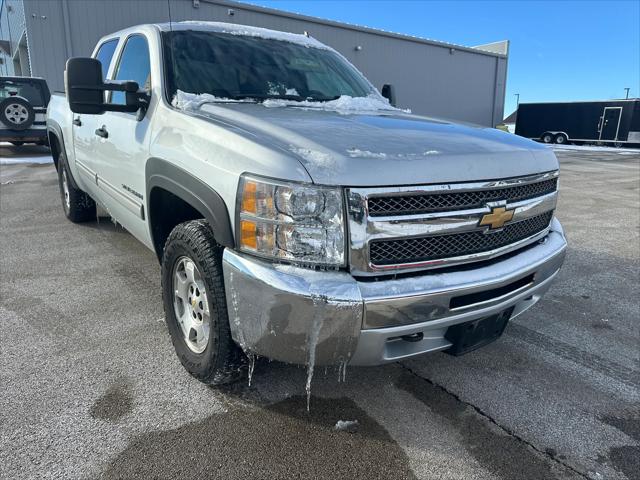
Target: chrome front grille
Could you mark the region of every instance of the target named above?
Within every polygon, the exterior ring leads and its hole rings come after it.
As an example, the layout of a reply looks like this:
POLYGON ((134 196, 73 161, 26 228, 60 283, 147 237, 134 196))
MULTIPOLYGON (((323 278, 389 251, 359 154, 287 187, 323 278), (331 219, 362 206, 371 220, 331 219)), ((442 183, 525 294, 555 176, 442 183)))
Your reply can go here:
POLYGON ((543 214, 518 222, 509 224, 497 232, 488 234, 481 231, 477 231, 447 235, 437 235, 407 239, 393 240, 380 240, 370 243, 370 260, 373 265, 380 266, 392 264, 406 264, 469 255, 492 250, 515 243, 535 235, 545 230, 549 226, 554 213, 550 211, 543 214))
POLYGON ((436 268, 490 259, 522 247, 544 237, 548 232, 557 200, 558 171, 522 177, 482 182, 403 187, 347 188, 349 228, 350 267, 353 274, 361 276, 436 268), (502 225, 492 223, 497 211, 501 216, 506 212, 513 215, 502 225))
POLYGON ((485 190, 457 192, 453 193, 441 192, 431 192, 423 194, 416 194, 392 196, 373 197, 368 199, 368 211, 371 216, 407 215, 478 208, 485 206, 488 202, 501 201, 514 202, 544 195, 556 191, 557 187, 557 178, 551 178, 540 182, 485 190))

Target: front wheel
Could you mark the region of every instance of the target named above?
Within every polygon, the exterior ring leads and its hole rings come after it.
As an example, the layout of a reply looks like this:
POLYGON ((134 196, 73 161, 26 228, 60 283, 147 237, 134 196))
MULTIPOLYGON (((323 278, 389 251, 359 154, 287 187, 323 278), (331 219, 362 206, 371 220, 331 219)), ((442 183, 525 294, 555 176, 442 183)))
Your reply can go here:
POLYGON ((166 321, 176 353, 185 369, 193 376, 204 383, 214 385, 232 382, 239 378, 244 364, 244 355, 231 336, 225 294, 222 266, 222 256, 223 248, 216 243, 208 223, 204 220, 195 220, 180 224, 174 228, 166 242, 162 262, 162 283, 163 299, 166 321))

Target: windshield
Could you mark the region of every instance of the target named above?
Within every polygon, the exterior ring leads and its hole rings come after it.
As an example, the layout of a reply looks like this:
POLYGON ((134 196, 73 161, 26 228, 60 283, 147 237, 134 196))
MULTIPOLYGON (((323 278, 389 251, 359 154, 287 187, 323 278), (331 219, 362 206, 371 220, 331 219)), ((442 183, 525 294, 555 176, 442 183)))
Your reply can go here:
POLYGON ((167 69, 168 94, 170 102, 178 90, 198 94, 209 94, 222 99, 253 99, 259 101, 271 98, 281 98, 293 100, 328 101, 336 99, 343 95, 354 97, 365 97, 372 93, 372 88, 359 72, 334 51, 279 40, 214 32, 188 31, 168 32, 163 36, 167 69))

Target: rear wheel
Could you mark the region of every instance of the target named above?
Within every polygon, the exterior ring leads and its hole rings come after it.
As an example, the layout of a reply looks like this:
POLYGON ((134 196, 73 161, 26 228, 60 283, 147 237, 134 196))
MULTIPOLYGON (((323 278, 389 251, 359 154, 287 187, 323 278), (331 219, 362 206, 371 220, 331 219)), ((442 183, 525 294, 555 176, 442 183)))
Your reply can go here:
POLYGON ((568 140, 568 138, 565 134, 561 133, 555 136, 555 143, 558 144, 563 145, 561 144, 566 144, 568 140))
POLYGON ((59 187, 65 216, 71 221, 75 223, 81 223, 96 219, 96 205, 93 199, 87 194, 78 188, 74 186, 64 153, 61 152, 58 161, 58 171, 59 187))
POLYGON ((163 301, 167 326, 177 355, 185 369, 193 376, 204 383, 212 385, 228 383, 240 379, 245 356, 231 337, 222 269, 222 256, 223 248, 216 244, 208 223, 204 220, 195 220, 180 224, 174 228, 166 242, 162 262, 162 281, 163 301))
POLYGON ((548 132, 546 132, 541 136, 541 141, 544 143, 548 143, 546 144, 552 143, 554 138, 552 134, 548 132))

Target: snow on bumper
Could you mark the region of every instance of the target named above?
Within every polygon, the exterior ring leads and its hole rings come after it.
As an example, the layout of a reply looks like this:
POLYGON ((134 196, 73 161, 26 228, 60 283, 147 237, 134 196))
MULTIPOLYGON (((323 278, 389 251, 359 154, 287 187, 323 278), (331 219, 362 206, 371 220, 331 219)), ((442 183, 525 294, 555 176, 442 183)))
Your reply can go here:
POLYGON ((560 223, 554 219, 551 231, 541 242, 505 259, 478 268, 442 273, 428 272, 423 275, 373 282, 360 282, 346 272, 316 271, 290 266, 276 265, 226 249, 224 253, 223 262, 228 310, 233 339, 247 352, 290 363, 324 365, 347 363, 354 365, 377 365, 428 352, 446 349, 451 345, 444 337, 449 326, 486 317, 513 307, 513 318, 535 304, 548 289, 564 260, 566 242, 560 223))

